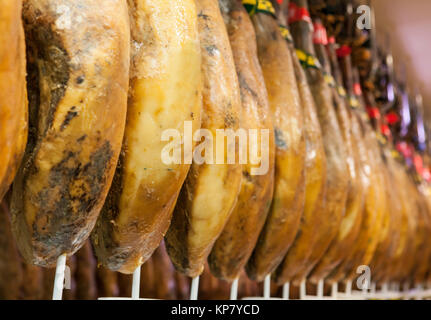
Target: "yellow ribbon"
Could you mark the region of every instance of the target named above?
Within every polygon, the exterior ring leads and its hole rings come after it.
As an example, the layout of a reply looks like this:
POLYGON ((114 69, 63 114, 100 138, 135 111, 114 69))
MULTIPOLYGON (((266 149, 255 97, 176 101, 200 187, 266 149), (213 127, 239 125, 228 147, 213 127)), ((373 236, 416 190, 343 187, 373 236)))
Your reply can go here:
POLYGON ((344 98, 345 96, 346 98, 347 94, 345 90, 342 86, 338 86, 337 89, 338 92, 340 96, 344 98))
POLYGON ((250 15, 254 15, 257 12, 261 12, 270 14, 274 16, 275 16, 275 11, 273 6, 271 2, 267 0, 242 0, 242 2, 244 6, 247 10, 250 15))
POLYGON ((353 108, 358 108, 359 106, 359 101, 356 97, 352 96, 350 96, 349 99, 350 107, 353 108))
POLYGON ((380 132, 376 132, 376 136, 379 143, 383 145, 385 145, 387 142, 386 136, 385 138, 380 132))
POLYGON ((283 38, 290 43, 294 42, 293 41, 291 34, 289 30, 286 26, 280 25, 279 24, 279 29, 283 38))
POLYGON ((329 86, 334 88, 336 85, 335 80, 332 75, 325 73, 324 76, 325 81, 329 86))
POLYGON ((401 157, 400 153, 396 150, 392 149, 391 152, 392 159, 393 158, 399 160, 403 158, 401 157))
POLYGON ((296 53, 301 63, 304 68, 313 68, 320 69, 321 67, 319 62, 317 58, 299 49, 296 49, 296 53))

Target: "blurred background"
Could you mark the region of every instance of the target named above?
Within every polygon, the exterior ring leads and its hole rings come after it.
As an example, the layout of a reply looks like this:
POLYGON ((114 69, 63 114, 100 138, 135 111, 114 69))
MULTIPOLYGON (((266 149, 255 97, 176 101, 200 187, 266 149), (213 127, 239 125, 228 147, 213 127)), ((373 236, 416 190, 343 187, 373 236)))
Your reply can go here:
POLYGON ((410 90, 415 90, 417 86, 423 96, 425 117, 429 126, 431 123, 431 22, 430 16, 431 10, 431 0, 371 0, 371 3, 375 10, 376 18, 377 41, 380 45, 385 47, 389 45, 393 53, 395 70, 399 73, 403 70, 408 70, 406 74, 408 81, 410 90))

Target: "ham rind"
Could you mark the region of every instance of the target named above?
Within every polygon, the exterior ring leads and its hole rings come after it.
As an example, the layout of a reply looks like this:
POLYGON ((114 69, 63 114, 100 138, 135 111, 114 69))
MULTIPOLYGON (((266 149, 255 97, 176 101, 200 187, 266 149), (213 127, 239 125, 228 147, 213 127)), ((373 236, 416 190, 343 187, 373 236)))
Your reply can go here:
POLYGON ((286 41, 281 35, 276 18, 269 14, 259 12, 251 16, 256 33, 259 61, 261 65, 269 99, 270 113, 273 121, 276 140, 275 175, 274 182, 274 194, 270 210, 256 246, 246 268, 248 276, 257 281, 263 281, 265 276, 272 273, 282 260, 295 238, 299 227, 304 208, 305 194, 305 156, 306 146, 304 128, 303 110, 300 101, 291 54, 286 41))
POLYGON ((104 202, 112 180, 120 151, 125 126, 130 52, 129 47, 130 30, 126 3, 121 0, 104 1, 94 0, 29 0, 24 2, 23 15, 27 46, 29 107, 29 137, 26 152, 13 186, 11 205, 13 231, 21 253, 27 262, 46 267, 54 266, 60 254, 72 255, 84 244, 91 232, 104 202))
MULTIPOLYGON (((325 82, 323 74, 321 70, 314 68, 307 68, 306 72, 311 91, 316 105, 316 109, 321 129, 326 159, 327 178, 326 183, 326 201, 320 211, 320 224, 317 232, 315 244, 304 268, 295 277, 295 281, 300 281, 305 280, 312 269, 322 257, 332 241, 337 235, 345 210, 349 180, 349 176, 347 164, 346 150, 341 131, 334 108, 331 91, 329 85, 325 82)), ((307 21, 301 20, 290 24, 295 45, 308 54, 315 56, 315 52, 312 41, 311 26, 307 21)), ((301 7, 307 8, 307 0, 294 0, 293 2, 301 7)))
POLYGON ((129 95, 126 126, 121 154, 112 186, 92 236, 92 241, 99 263, 112 270, 130 274, 147 260, 159 245, 168 229, 176 201, 191 164, 192 148, 191 137, 187 136, 200 128, 202 100, 201 90, 201 56, 199 43, 196 8, 194 0, 172 1, 128 0, 131 19, 131 44, 132 50, 129 95), (169 158, 164 151, 168 149, 170 144, 179 144, 180 140, 184 141, 182 159, 169 158), (178 134, 172 142, 170 135, 173 131, 178 134))
POLYGON ((264 224, 272 202, 274 175, 275 141, 272 121, 264 79, 257 55, 257 47, 252 23, 240 0, 220 0, 219 4, 227 28, 239 82, 242 106, 239 126, 243 129, 255 129, 257 133, 257 139, 251 140, 255 148, 268 151, 262 157, 260 165, 255 165, 250 161, 243 165, 243 179, 237 203, 222 233, 215 243, 208 260, 211 271, 218 278, 231 281, 239 277, 240 273, 252 253, 264 224))
POLYGON ((190 277, 194 277, 202 273, 205 263, 214 243, 222 231, 237 201, 242 177, 241 165, 238 160, 233 163, 228 163, 228 152, 232 152, 237 160, 239 152, 238 144, 233 148, 227 145, 229 140, 220 144, 217 136, 222 129, 226 133, 230 130, 236 132, 239 128, 241 104, 238 80, 226 28, 217 1, 211 0, 196 0, 202 61, 203 89, 202 134, 209 135, 212 154, 206 150, 204 156, 209 156, 204 163, 198 163, 194 161, 183 186, 175 208, 170 228, 165 238, 167 250, 177 270, 190 277), (216 158, 221 155, 222 163, 217 163, 216 158))
POLYGON ((22 0, 5 0, 0 3, 0 202, 7 191, 15 176, 23 156, 27 139, 28 127, 28 108, 26 84, 26 71, 25 48, 24 34, 21 17, 22 0))

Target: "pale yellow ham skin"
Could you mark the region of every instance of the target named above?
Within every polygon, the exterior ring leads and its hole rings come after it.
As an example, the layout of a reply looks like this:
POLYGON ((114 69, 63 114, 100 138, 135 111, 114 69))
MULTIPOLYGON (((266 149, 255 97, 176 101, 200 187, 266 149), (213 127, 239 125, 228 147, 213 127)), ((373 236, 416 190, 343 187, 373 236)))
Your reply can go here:
POLYGON ((420 229, 420 234, 418 246, 415 258, 415 263, 413 271, 412 269, 413 276, 412 281, 417 285, 421 284, 426 283, 429 270, 429 262, 431 258, 431 251, 429 235, 431 231, 431 227, 430 210, 427 201, 426 197, 427 197, 426 191, 427 185, 425 181, 417 182, 417 187, 418 207, 420 218, 419 223, 420 229))
POLYGON ((295 277, 304 268, 316 240, 317 231, 321 222, 321 216, 320 211, 325 204, 326 182, 326 158, 323 145, 322 134, 316 112, 316 107, 306 77, 305 73, 297 58, 292 45, 290 45, 294 69, 304 116, 304 127, 306 143, 305 174, 305 199, 304 210, 298 232, 292 244, 282 262, 276 270, 273 277, 276 282, 281 285, 290 281, 294 281, 295 277))
MULTIPOLYGON (((361 250, 362 258, 353 265, 350 271, 347 276, 347 280, 353 280, 357 275, 357 267, 361 265, 369 265, 373 257, 380 239, 380 237, 387 213, 387 208, 384 176, 385 175, 381 172, 385 169, 381 168, 377 168, 377 180, 375 183, 375 201, 374 206, 368 208, 371 215, 371 210, 374 211, 375 218, 374 223, 371 224, 369 230, 371 231, 366 243, 366 248, 361 250)), ((370 190, 373 190, 373 186, 371 186, 370 190)), ((380 163, 380 167, 384 164, 380 163)))
POLYGON ((399 210, 397 207, 400 205, 394 196, 396 183, 392 177, 394 170, 396 170, 392 162, 391 154, 387 146, 384 150, 384 154, 385 164, 383 174, 384 172, 384 180, 386 210, 384 212, 381 231, 380 231, 378 243, 372 259, 369 264, 376 282, 380 282, 388 279, 389 273, 388 265, 389 267, 395 251, 396 240, 395 237, 399 238, 399 231, 401 227, 399 224, 399 210))
POLYGON ((326 200, 320 212, 321 216, 321 223, 318 232, 317 238, 311 254, 306 264, 306 268, 301 271, 296 277, 296 281, 301 281, 306 278, 309 273, 315 265, 321 258, 329 246, 331 242, 336 236, 345 212, 345 206, 347 198, 348 176, 348 171, 343 143, 341 133, 331 101, 329 88, 324 82, 323 77, 319 76, 317 81, 310 85, 315 101, 320 124, 321 124, 323 141, 324 141, 327 169, 326 194, 326 200))
MULTIPOLYGON (((406 253, 409 249, 410 234, 410 221, 409 217, 410 211, 408 201, 406 198, 406 193, 399 190, 398 194, 399 196, 399 201, 401 204, 401 218, 400 241, 395 254, 395 258, 393 268, 391 274, 393 280, 402 280, 402 271, 404 268, 406 253)), ((402 170, 405 168, 401 168, 395 172, 396 176, 396 181, 399 183, 404 183, 402 170)))
POLYGON ((185 154, 180 164, 165 164, 162 160, 162 150, 170 143, 162 140, 162 135, 165 130, 176 129, 184 136, 185 121, 192 121, 192 133, 200 128, 202 103, 201 58, 198 34, 196 5, 193 0, 180 1, 128 0, 131 21, 132 49, 130 85, 126 127, 122 151, 113 184, 92 236, 92 240, 99 263, 110 269, 124 273, 131 273, 145 262, 159 245, 169 226, 173 209, 182 185, 190 167, 186 160, 191 156, 192 149, 185 154))
MULTIPOLYGON (((359 232, 362 219, 363 206, 364 202, 364 189, 360 166, 359 154, 366 152, 362 139, 359 124, 355 122, 356 118, 352 118, 347 104, 347 100, 340 95, 336 86, 331 87, 332 97, 346 152, 346 161, 348 168, 348 177, 347 198, 345 208, 345 212, 342 218, 337 234, 331 243, 328 249, 307 278, 316 285, 319 280, 323 279, 350 253, 359 232)), ((335 50, 330 46, 326 47, 320 44, 315 44, 316 51, 324 70, 328 74, 333 74, 337 85, 341 82, 338 62, 335 54, 335 50)))
POLYGON ((26 85, 26 72, 25 49, 24 33, 21 20, 22 0, 2 0, 0 4, 0 202, 14 179, 14 178, 24 152, 27 139, 28 124, 27 120, 28 116, 28 109, 26 85))
MULTIPOLYGON (((423 183, 423 185, 421 191, 423 194, 424 200, 428 209, 427 213, 430 220, 431 222, 431 187, 429 183, 423 183)), ((427 274, 425 278, 427 283, 431 283, 431 271, 430 267, 431 257, 431 252, 427 262, 424 262, 428 264, 427 270, 427 274)), ((431 241, 428 236, 428 238, 427 245, 431 247, 430 243, 431 241)), ((429 163, 429 157, 425 157, 426 161, 425 163, 429 163)), ((430 226, 430 231, 431 229, 431 224, 430 226)))
MULTIPOLYGON (((405 246, 400 258, 397 262, 397 271, 395 274, 394 280, 401 283, 410 282, 413 280, 412 275, 413 275, 412 270, 414 268, 415 260, 415 256, 418 252, 419 224, 420 224, 418 208, 416 202, 417 187, 413 180, 413 177, 404 168, 398 172, 400 181, 399 185, 404 187, 400 191, 404 200, 403 202, 404 208, 405 219, 403 223, 406 228, 405 246)), ((425 254, 425 252, 421 252, 420 254, 425 254)))
MULTIPOLYGON (((389 204, 388 202, 390 217, 390 223, 388 233, 390 240, 389 246, 385 253, 383 248, 378 251, 376 249, 376 253, 371 264, 370 264, 372 268, 375 263, 377 265, 376 269, 376 281, 380 282, 385 282, 392 279, 392 273, 394 269, 394 262, 396 261, 398 248, 401 241, 401 232, 402 228, 401 224, 402 220, 402 206, 399 202, 398 189, 399 188, 392 188, 388 189, 389 204)), ((393 173, 396 167, 390 166, 389 179, 390 186, 396 186, 396 181, 393 173)))
POLYGON ((355 244, 351 251, 344 260, 328 277, 328 283, 337 282, 343 280, 351 280, 357 276, 356 271, 357 267, 361 265, 367 265, 371 262, 379 240, 380 231, 383 225, 386 206, 386 197, 384 189, 384 177, 381 172, 382 168, 382 164, 379 146, 374 133, 368 124, 365 128, 364 141, 367 147, 368 159, 370 159, 369 166, 369 186, 366 191, 363 215, 360 231, 355 242, 355 244))
POLYGON ((270 207, 273 193, 275 151, 273 125, 268 102, 268 97, 261 68, 257 56, 257 52, 254 29, 247 12, 240 1, 234 0, 220 0, 219 4, 227 28, 234 59, 240 87, 242 107, 240 124, 243 129, 258 129, 257 142, 260 147, 264 129, 268 134, 268 153, 266 161, 268 170, 259 175, 252 174, 259 165, 254 165, 249 161, 243 165, 243 176, 241 188, 237 203, 222 233, 215 243, 208 260, 211 271, 218 278, 231 281, 239 277, 241 271, 247 262, 257 241, 259 234, 262 229, 270 207))
POLYGON ((345 133, 344 138, 346 145, 349 149, 350 158, 348 164, 349 164, 350 184, 348 196, 346 204, 346 212, 342 219, 337 235, 324 255, 315 267, 309 277, 311 282, 316 283, 320 280, 326 278, 334 268, 342 262, 351 252, 360 231, 363 216, 365 192, 369 184, 369 180, 364 167, 368 162, 365 145, 358 129, 358 123, 354 123, 357 119, 349 117, 349 115, 340 115, 340 113, 347 113, 347 109, 339 110, 346 107, 345 105, 339 105, 337 110, 340 117, 348 116, 348 120, 344 119, 340 121, 340 125, 345 133), (347 127, 352 127, 346 129, 346 121, 352 122, 347 127), (346 130, 353 130, 350 134, 346 134, 346 130))
MULTIPOLYGON (((307 67, 306 72, 309 85, 315 102, 317 114, 321 128, 322 136, 326 159, 326 200, 320 211, 321 218, 319 226, 316 230, 316 239, 310 255, 304 267, 295 277, 295 281, 302 281, 306 279, 312 269, 322 257, 332 241, 337 235, 343 217, 345 213, 345 208, 350 180, 347 163, 347 155, 341 131, 334 108, 332 93, 330 88, 324 78, 322 70, 314 68, 307 67)), ((314 56, 316 55, 312 39, 312 30, 309 23, 303 20, 290 24, 293 39, 296 47, 314 56)), ((294 2, 299 6, 308 8, 305 0, 295 0, 294 2)))
POLYGON ((11 205, 13 230, 21 252, 27 262, 47 267, 55 265, 57 258, 62 254, 71 255, 81 247, 90 234, 104 201, 113 177, 124 131, 126 113, 129 63, 129 21, 126 4, 121 0, 106 1, 102 7, 97 0, 27 0, 23 8, 29 65, 28 76, 32 77, 28 84, 31 89, 30 104, 30 129, 29 141, 23 162, 14 183, 11 205))
MULTIPOLYGON (((228 164, 227 159, 228 148, 226 144, 217 144, 216 138, 217 130, 222 129, 226 130, 231 129, 235 131, 239 128, 239 116, 241 105, 239 86, 229 40, 226 29, 217 1, 211 0, 196 0, 200 43, 202 55, 203 95, 202 129, 209 130, 213 138, 213 163, 193 163, 183 186, 175 208, 172 221, 166 237, 166 247, 174 265, 179 271, 190 277, 195 277, 201 274, 205 263, 214 243, 222 231, 237 201, 242 175, 241 165, 236 160, 234 164, 228 164), (223 163, 217 164, 215 158, 217 154, 222 155, 223 163)), ((238 159, 238 144, 234 152, 238 159)))
POLYGON ((285 256, 297 233, 304 207, 305 191, 305 153, 306 145, 305 140, 303 112, 297 87, 292 59, 286 40, 280 34, 277 20, 268 14, 258 13, 251 17, 256 34, 259 59, 268 92, 269 104, 276 136, 276 151, 274 189, 273 201, 265 224, 253 253, 246 267, 248 276, 257 281, 262 281, 266 275, 271 274, 285 256))

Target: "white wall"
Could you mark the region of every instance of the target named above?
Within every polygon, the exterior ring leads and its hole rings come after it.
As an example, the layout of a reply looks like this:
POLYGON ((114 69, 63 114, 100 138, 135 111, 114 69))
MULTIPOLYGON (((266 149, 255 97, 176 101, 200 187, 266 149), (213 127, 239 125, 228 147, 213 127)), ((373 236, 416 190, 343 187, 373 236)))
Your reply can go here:
POLYGON ((424 98, 425 106, 429 123, 431 124, 431 0, 372 0, 372 4, 375 9, 376 16, 377 34, 379 40, 384 42, 385 32, 390 35, 392 49, 394 57, 395 67, 401 60, 405 63, 407 67, 409 83, 412 90, 417 83, 424 98))

